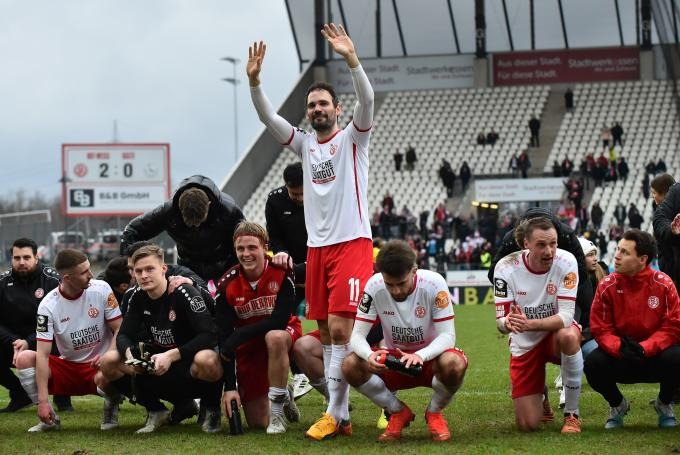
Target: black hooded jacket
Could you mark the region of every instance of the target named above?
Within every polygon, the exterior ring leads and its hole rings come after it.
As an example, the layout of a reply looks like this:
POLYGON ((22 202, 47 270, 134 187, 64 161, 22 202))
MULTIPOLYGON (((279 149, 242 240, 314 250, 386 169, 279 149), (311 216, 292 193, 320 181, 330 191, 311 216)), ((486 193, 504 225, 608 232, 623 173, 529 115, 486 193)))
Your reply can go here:
POLYGON ((179 264, 187 267, 195 272, 206 281, 212 279, 216 282, 228 269, 237 263, 232 238, 236 226, 244 217, 241 210, 230 196, 220 191, 213 181, 204 176, 194 175, 183 180, 172 198, 151 211, 137 217, 126 226, 121 241, 121 255, 125 252, 128 246, 138 241, 151 239, 164 231, 175 241, 178 250, 179 264), (204 190, 211 202, 207 220, 197 227, 189 227, 184 223, 179 208, 179 197, 186 190, 193 187, 204 190))
POLYGON ((680 284, 680 234, 673 234, 671 230, 671 224, 676 215, 680 212, 680 183, 675 183, 669 189, 663 202, 654 210, 653 225, 654 235, 658 243, 659 251, 659 265, 661 270, 672 278, 677 288, 680 284))

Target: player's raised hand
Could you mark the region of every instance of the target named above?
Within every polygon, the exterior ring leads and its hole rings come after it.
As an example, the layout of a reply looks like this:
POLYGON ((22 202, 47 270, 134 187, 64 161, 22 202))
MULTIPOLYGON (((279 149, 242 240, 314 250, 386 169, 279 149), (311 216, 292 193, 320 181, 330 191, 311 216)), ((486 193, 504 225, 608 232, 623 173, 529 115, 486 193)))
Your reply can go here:
POLYGON ((262 63, 264 59, 266 51, 266 44, 262 41, 258 42, 254 42, 252 46, 249 47, 249 52, 248 61, 246 67, 246 71, 249 78, 250 85, 253 87, 259 85, 259 77, 262 67, 262 63))
POLYGON ((350 55, 355 53, 354 44, 347 34, 343 26, 331 23, 329 24, 324 24, 323 28, 321 32, 324 37, 329 43, 335 52, 346 58, 350 55))

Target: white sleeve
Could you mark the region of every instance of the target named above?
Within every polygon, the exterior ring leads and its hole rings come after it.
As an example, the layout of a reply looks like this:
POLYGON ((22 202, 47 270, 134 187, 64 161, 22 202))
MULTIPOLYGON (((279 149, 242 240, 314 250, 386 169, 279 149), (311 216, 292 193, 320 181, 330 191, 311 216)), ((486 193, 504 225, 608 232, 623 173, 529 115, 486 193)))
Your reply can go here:
POLYGON ((437 335, 428 346, 415 352, 418 355, 426 362, 435 358, 442 354, 445 350, 455 347, 455 342, 456 340, 454 322, 453 318, 437 322, 434 325, 437 335))
POLYGON ((251 98, 259 118, 276 140, 282 144, 289 143, 295 130, 290 123, 282 117, 276 113, 273 107, 261 88, 261 84, 256 87, 251 87, 251 98))
POLYGON ((361 65, 349 69, 353 82, 354 89, 357 96, 357 102, 354 108, 353 121, 356 128, 360 131, 365 131, 370 129, 373 123, 374 99, 374 92, 368 78, 361 65))
POLYGON ((576 259, 570 254, 568 265, 558 288, 557 296, 558 314, 562 320, 565 328, 570 327, 574 320, 576 297, 578 286, 578 268, 576 259))
POLYGON ((498 263, 494 271, 494 277, 493 281, 496 310, 496 319, 497 329, 504 334, 510 333, 506 326, 506 316, 508 313, 511 305, 514 301, 514 293, 512 287, 510 286, 509 279, 498 266, 500 262, 498 263))
POLYGON ((361 358, 365 360, 372 354, 372 350, 366 339, 366 338, 372 327, 372 323, 362 320, 355 320, 353 330, 350 339, 350 345, 353 351, 361 358))
POLYGON ((36 318, 37 322, 36 329, 36 337, 38 340, 49 341, 53 341, 54 337, 54 320, 53 315, 49 308, 45 305, 40 304, 38 309, 36 318))

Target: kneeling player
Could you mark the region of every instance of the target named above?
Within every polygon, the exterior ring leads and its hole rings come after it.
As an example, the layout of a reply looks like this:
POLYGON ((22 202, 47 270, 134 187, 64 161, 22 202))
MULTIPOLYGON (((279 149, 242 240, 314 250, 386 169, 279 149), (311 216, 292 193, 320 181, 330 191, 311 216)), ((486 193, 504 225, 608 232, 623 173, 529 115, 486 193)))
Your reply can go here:
POLYGON ((392 391, 417 387, 432 387, 433 396, 424 414, 432 440, 443 441, 450 439, 450 432, 442 412, 462 383, 468 363, 463 351, 455 347, 454 315, 446 282, 439 274, 426 270, 417 270, 414 251, 404 241, 396 240, 387 243, 381 250, 377 258, 377 265, 380 272, 372 277, 366 285, 362 301, 359 306, 350 342, 354 352, 343 362, 343 373, 350 384, 391 415, 385 432, 379 437, 379 441, 400 440, 402 428, 409 425, 415 416, 408 406, 396 398, 392 391), (378 315, 382 323, 385 349, 372 350, 365 339, 378 315), (404 368, 422 366, 422 372, 413 378, 386 367, 383 360, 388 354, 397 356, 404 368))
POLYGON ((222 423, 219 403, 222 372, 218 354, 215 350, 217 339, 217 328, 199 291, 191 285, 183 284, 171 293, 167 293, 169 285, 165 274, 167 267, 164 263, 163 249, 153 244, 139 249, 132 255, 133 269, 139 288, 130 298, 128 310, 125 315, 117 340, 118 351, 108 353, 102 361, 102 370, 115 387, 126 395, 134 394, 136 401, 147 408, 148 414, 145 426, 136 433, 148 433, 169 422, 170 412, 159 402, 159 398, 177 404, 193 398, 200 398, 203 410, 201 422, 203 431, 210 433, 218 432, 222 423), (145 351, 149 353, 154 366, 148 371, 137 366, 126 365, 124 361, 137 359, 140 354, 137 349, 139 332, 144 332, 151 338, 145 345, 145 351), (131 388, 130 377, 134 377, 135 391, 131 388))
POLYGON ((77 250, 63 249, 55 257, 55 268, 63 278, 62 283, 42 300, 37 311, 37 351, 24 350, 17 357, 16 363, 21 383, 30 398, 38 404, 38 416, 42 422, 30 428, 29 433, 60 429, 60 420, 48 402, 48 395, 78 395, 99 394, 105 396, 104 413, 100 428, 105 431, 117 427, 117 418, 120 396, 99 371, 101 357, 109 350, 114 348, 114 333, 119 329, 121 316, 117 301, 109 285, 105 281, 93 280, 87 255, 77 250), (50 355, 53 341, 57 344, 61 356, 50 355))
POLYGON ((220 351, 224 362, 224 385, 223 403, 231 417, 231 401, 235 400, 239 405, 243 403, 246 421, 250 427, 267 428, 267 434, 285 433, 287 426, 286 419, 291 422, 299 420, 299 411, 294 401, 292 387, 287 387, 289 364, 289 354, 294 343, 301 335, 301 324, 298 318, 291 315, 295 306, 294 282, 287 270, 272 265, 266 255, 268 240, 267 231, 257 223, 241 221, 234 230, 234 246, 239 264, 227 272, 218 282, 218 295, 216 299, 216 318, 220 333, 220 351), (236 386, 236 375, 238 379, 238 392, 236 386), (233 368, 236 360, 236 374, 233 368))

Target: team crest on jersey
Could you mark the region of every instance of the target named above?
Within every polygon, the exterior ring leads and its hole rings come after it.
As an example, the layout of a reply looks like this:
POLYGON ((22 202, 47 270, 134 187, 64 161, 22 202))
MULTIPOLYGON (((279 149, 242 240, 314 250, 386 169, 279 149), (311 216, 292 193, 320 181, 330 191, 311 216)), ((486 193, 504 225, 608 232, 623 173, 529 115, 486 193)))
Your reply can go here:
POLYGON ((547 294, 551 295, 555 295, 557 292, 557 286, 555 285, 556 284, 550 283, 546 286, 546 290, 547 294))
POLYGON ((648 304, 649 308, 654 309, 658 307, 660 303, 660 301, 658 297, 654 296, 650 296, 648 299, 648 304))
POLYGON ((369 310, 372 302, 372 298, 368 293, 364 292, 360 303, 358 307, 358 310, 364 313, 368 313, 369 310))
POLYGON ((426 310, 425 307, 418 305, 415 309, 415 316, 419 318, 423 318, 426 314, 426 310))
POLYGON ((95 318, 99 315, 99 310, 95 308, 91 307, 90 306, 87 313, 89 317, 94 319, 95 318))
POLYGON ((572 289, 576 287, 577 279, 577 275, 573 272, 569 272, 564 276, 563 281, 564 286, 568 289, 572 289))
POLYGON ((193 312, 198 313, 202 312, 202 311, 206 310, 206 306, 204 300, 199 296, 195 296, 197 297, 193 297, 190 301, 190 306, 193 312))
POLYGON ((176 320, 176 314, 174 310, 172 309, 171 308, 168 314, 168 318, 171 322, 176 320))
POLYGON ((38 314, 40 315, 37 315, 37 324, 36 331, 39 332, 47 332, 48 330, 48 316, 42 315, 38 314))
POLYGON ((37 288, 34 293, 35 297, 40 299, 41 298, 43 297, 45 293, 43 289, 41 288, 37 288))
POLYGON ((329 151, 331 156, 335 155, 337 152, 338 147, 337 144, 333 143, 335 144, 331 144, 330 149, 329 151))
POLYGON ((277 293, 279 290, 279 284, 276 282, 274 281, 270 281, 267 286, 269 291, 273 293, 277 293))
POLYGON ((500 297, 504 298, 508 296, 507 283, 506 281, 500 278, 495 278, 494 281, 494 293, 496 297, 500 297))
POLYGON ((444 291, 439 291, 441 292, 438 292, 435 298, 435 304, 436 308, 441 309, 442 309, 446 308, 449 304, 449 297, 448 292, 444 291))

